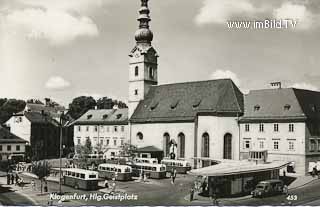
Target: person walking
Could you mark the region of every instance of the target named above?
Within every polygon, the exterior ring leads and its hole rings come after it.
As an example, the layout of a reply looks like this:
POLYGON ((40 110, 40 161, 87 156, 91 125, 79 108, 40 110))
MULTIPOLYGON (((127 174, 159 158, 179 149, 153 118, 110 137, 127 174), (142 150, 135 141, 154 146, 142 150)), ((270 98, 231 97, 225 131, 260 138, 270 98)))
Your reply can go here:
POLYGON ((104 184, 105 188, 109 188, 109 184, 107 179, 105 179, 104 184))
MULTIPOLYGON (((11 176, 11 184, 14 184, 15 177, 12 173, 11 176)), ((16 177, 16 181, 17 183, 17 179, 16 177)))
POLYGON ((7 185, 10 185, 10 182, 11 176, 8 172, 7 177, 7 185))
POLYGON ((283 191, 287 196, 288 194, 288 187, 289 186, 285 185, 283 187, 283 191))
POLYGON ((190 191, 190 201, 191 203, 194 199, 194 188, 192 187, 190 191))
POLYGON ((34 178, 31 182, 32 191, 33 190, 35 190, 35 183, 34 178))

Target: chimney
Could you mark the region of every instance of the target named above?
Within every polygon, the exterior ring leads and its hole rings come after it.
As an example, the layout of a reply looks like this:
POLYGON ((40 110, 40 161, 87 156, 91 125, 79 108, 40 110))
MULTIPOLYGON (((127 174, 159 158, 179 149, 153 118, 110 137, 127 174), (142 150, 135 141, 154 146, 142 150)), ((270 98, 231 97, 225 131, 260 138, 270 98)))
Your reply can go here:
POLYGON ((281 89, 281 82, 271 82, 270 85, 272 89, 281 89))

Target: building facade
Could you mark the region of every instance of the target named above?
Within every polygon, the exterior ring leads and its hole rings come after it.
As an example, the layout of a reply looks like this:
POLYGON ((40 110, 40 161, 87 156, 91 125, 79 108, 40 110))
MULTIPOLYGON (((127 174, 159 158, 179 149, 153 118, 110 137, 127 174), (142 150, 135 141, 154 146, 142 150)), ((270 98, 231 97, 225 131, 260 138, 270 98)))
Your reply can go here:
POLYGON ((19 137, 11 133, 6 129, 0 126, 0 161, 5 160, 10 160, 23 161, 25 157, 25 151, 26 141, 19 137))
POLYGON ((90 110, 83 115, 77 120, 73 123, 74 131, 74 145, 85 145, 86 140, 89 139, 91 142, 93 149, 93 153, 103 152, 107 158, 117 155, 119 151, 121 146, 128 142, 128 109, 104 109, 100 110, 90 110))
POLYGON ((320 92, 311 91, 291 88, 280 88, 276 89, 254 90, 245 96, 245 111, 244 115, 240 120, 240 134, 241 138, 240 155, 241 159, 246 159, 250 150, 268 150, 268 160, 271 161, 279 160, 291 162, 292 171, 302 174, 308 173, 310 167, 312 171, 313 166, 320 162, 320 92))

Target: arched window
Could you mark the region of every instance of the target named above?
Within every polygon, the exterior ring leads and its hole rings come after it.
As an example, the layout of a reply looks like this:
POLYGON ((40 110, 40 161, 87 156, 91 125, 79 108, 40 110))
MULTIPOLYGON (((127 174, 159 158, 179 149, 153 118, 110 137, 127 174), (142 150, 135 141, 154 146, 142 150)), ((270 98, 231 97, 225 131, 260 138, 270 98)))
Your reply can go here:
POLYGON ((178 138, 178 158, 185 158, 185 137, 184 133, 179 133, 178 138))
POLYGON ((168 133, 164 133, 163 138, 163 145, 164 155, 165 157, 169 156, 170 144, 169 145, 170 139, 170 135, 168 133))
POLYGON ((139 74, 139 69, 137 65, 135 68, 135 76, 138 76, 139 74))
POLYGON ((209 143, 210 145, 209 135, 208 133, 204 133, 202 136, 202 148, 201 152, 202 150, 201 156, 204 157, 209 157, 210 153, 209 149, 210 151, 209 143))
POLYGON ((232 159, 232 135, 230 133, 226 133, 224 136, 224 146, 223 159, 232 159))
POLYGON ((154 71, 152 67, 149 67, 149 78, 152 79, 154 78, 154 71))
POLYGON ((143 140, 143 134, 140 132, 138 132, 137 135, 137 139, 142 140, 143 140))

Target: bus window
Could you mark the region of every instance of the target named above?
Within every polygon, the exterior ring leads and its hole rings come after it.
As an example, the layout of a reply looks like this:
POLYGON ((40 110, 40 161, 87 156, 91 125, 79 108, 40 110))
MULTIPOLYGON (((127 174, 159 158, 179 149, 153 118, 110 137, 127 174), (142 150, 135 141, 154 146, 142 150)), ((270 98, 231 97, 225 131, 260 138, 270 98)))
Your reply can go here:
POLYGON ((89 178, 96 178, 96 175, 89 175, 89 178))
POLYGON ((80 177, 83 179, 85 179, 85 174, 80 174, 80 177))
POLYGON ((128 168, 125 168, 125 172, 130 172, 130 168, 126 167, 128 168))
POLYGON ((80 177, 79 173, 76 173, 76 177, 79 178, 80 177))
POLYGON ((110 167, 107 167, 106 170, 109 171, 110 171, 110 167))
POLYGON ((121 169, 117 169, 119 170, 117 171, 121 173, 121 169))
POLYGON ((164 167, 160 167, 160 171, 164 171, 166 169, 164 167))
POLYGON ((156 167, 152 167, 152 171, 156 171, 156 167))
POLYGON ((71 176, 75 176, 75 172, 73 172, 72 171, 71 176))

